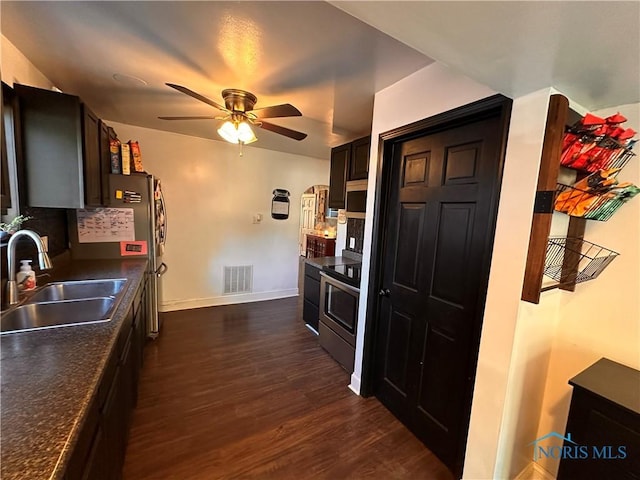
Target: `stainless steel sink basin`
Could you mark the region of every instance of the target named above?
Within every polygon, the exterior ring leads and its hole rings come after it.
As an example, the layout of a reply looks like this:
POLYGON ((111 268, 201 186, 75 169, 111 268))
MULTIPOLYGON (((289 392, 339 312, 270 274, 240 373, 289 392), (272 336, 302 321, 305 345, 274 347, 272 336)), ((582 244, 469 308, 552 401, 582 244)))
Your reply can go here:
POLYGON ((57 301, 114 296, 120 292, 126 283, 126 279, 119 278, 119 279, 72 281, 51 283, 45 286, 31 297, 27 300, 26 304, 57 301))
POLYGON ((114 310, 118 303, 116 297, 101 297, 78 300, 70 300, 51 302, 33 303, 22 305, 3 314, 0 320, 0 334, 84 324, 105 322, 109 321, 114 310))

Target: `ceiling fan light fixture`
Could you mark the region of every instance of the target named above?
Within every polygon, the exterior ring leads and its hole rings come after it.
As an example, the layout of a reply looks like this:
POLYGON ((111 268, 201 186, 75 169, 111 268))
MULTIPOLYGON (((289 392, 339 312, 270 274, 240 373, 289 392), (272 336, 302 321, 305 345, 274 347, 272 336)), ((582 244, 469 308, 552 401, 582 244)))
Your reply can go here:
MULTIPOLYGON (((258 97, 249 92, 237 89, 226 89, 221 93, 225 103, 224 107, 206 97, 183 86, 167 82, 166 85, 178 91, 226 113, 222 118, 228 120, 217 130, 219 135, 228 142, 241 145, 255 142, 257 139, 251 128, 252 125, 298 141, 305 140, 307 134, 262 120, 268 118, 295 117, 303 114, 291 104, 275 105, 254 109, 258 97)), ((166 117, 157 117, 164 120, 190 120, 210 118, 220 119, 217 117, 187 116, 177 116, 166 117)))
POLYGON ((237 128, 239 141, 245 144, 251 143, 257 141, 257 138, 254 133, 249 124, 245 122, 240 122, 237 128))
POLYGON ((257 141, 257 138, 247 122, 241 121, 236 124, 231 121, 226 121, 217 131, 220 136, 225 140, 231 143, 238 144, 240 143, 247 144, 257 141))

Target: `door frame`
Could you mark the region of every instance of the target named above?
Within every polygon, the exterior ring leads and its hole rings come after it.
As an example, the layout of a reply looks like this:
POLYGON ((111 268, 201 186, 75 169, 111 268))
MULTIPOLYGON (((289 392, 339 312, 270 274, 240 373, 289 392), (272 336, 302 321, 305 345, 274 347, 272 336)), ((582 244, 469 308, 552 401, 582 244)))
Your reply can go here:
MULTIPOLYGON (((482 262, 483 277, 480 284, 482 289, 486 291, 488 284, 498 206, 503 173, 512 103, 511 99, 500 94, 492 96, 380 134, 379 138, 372 239, 365 326, 360 395, 367 397, 374 394, 375 368, 375 351, 378 322, 379 297, 377 293, 381 286, 384 263, 380 255, 384 249, 384 235, 387 225, 387 218, 383 214, 387 209, 389 201, 391 182, 391 165, 395 146, 404 141, 482 120, 498 115, 500 124, 498 177, 491 198, 492 217, 487 234, 491 248, 485 250, 482 262)), ((473 352, 468 366, 469 380, 465 393, 465 417, 466 431, 462 436, 462 447, 466 443, 481 332, 486 295, 481 295, 478 301, 477 310, 478 314, 474 321, 472 339, 473 352)), ((463 462, 464 452, 461 448, 463 456, 459 463, 463 462)))

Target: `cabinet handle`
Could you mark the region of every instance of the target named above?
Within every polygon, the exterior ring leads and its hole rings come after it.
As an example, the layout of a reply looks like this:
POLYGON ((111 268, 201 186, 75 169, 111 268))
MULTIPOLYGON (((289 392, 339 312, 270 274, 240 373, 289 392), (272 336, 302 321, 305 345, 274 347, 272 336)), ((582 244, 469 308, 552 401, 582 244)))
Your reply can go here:
POLYGON ((384 289, 384 288, 379 291, 379 296, 384 297, 389 297, 391 292, 390 291, 389 289, 384 289))

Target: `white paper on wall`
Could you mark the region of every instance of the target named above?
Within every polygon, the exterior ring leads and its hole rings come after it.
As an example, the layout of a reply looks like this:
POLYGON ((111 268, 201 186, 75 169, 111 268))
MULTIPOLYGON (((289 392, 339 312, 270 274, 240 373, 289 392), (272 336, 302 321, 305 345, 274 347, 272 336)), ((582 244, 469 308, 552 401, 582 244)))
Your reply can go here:
POLYGON ((89 210, 81 209, 77 210, 77 224, 79 243, 91 243, 110 242, 131 241, 135 240, 134 210, 131 208, 102 208, 89 210))

